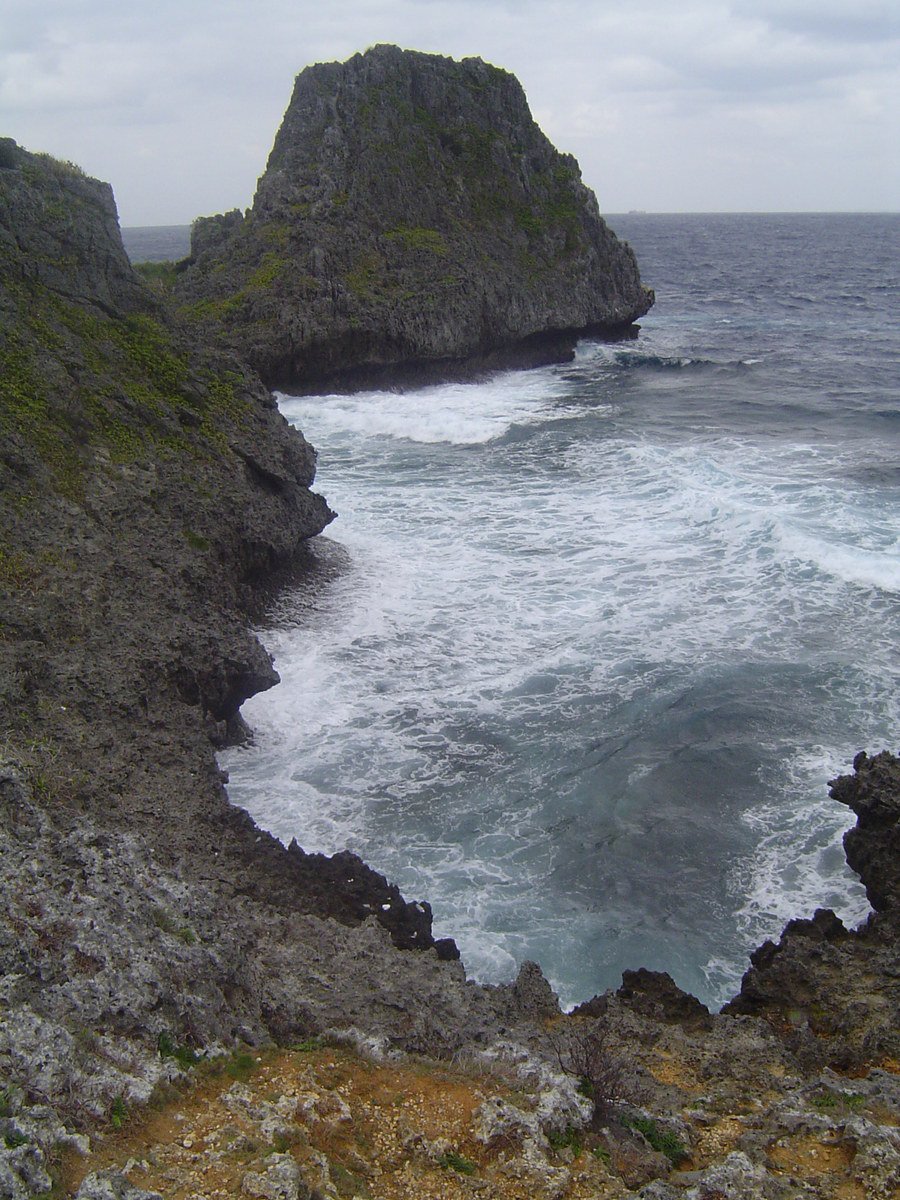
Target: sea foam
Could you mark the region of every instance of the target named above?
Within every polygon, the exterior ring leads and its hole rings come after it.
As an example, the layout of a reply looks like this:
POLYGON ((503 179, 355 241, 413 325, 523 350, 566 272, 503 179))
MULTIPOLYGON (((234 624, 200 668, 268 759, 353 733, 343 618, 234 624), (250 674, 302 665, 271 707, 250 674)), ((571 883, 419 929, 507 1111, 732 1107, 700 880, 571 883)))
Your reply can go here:
POLYGON ((404 392, 280 399, 282 409, 320 449, 318 485, 341 516, 314 554, 322 563, 263 633, 284 682, 244 705, 256 744, 226 755, 232 797, 281 838, 327 853, 348 846, 434 908, 436 933, 458 938, 469 971, 486 981, 509 978, 522 958, 538 958, 568 1004, 617 983, 621 969, 643 965, 665 970, 712 1004, 735 990, 753 945, 825 903, 853 924, 867 908, 839 845, 851 814, 827 799, 826 781, 861 748, 881 749, 898 725, 896 495, 884 450, 882 396, 855 405, 851 427, 817 381, 828 370, 840 377, 818 325, 784 325, 754 310, 723 268, 701 306, 685 295, 668 321, 663 298, 636 346, 583 344, 571 364, 404 392))

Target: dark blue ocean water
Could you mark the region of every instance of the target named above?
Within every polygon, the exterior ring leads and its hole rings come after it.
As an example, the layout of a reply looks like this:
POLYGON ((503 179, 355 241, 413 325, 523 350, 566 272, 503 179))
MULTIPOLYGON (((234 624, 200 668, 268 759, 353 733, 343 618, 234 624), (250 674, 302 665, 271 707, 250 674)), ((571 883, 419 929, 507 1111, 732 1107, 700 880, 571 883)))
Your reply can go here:
POLYGON ((231 797, 282 838, 328 852, 347 845, 435 909, 437 933, 458 937, 469 972, 490 981, 509 977, 523 958, 537 958, 568 1003, 617 984, 624 967, 668 969, 680 984, 714 1004, 733 993, 754 944, 824 903, 854 922, 868 910, 839 848, 850 815, 828 800, 826 782, 861 748, 897 747, 900 499, 897 307, 900 217, 867 215, 631 215, 609 221, 632 244, 658 300, 635 343, 582 344, 573 364, 396 394, 281 398, 282 409, 320 449, 318 485, 341 517, 316 544, 322 577, 283 601, 265 636, 284 683, 244 706, 258 732, 255 747, 227 755, 231 797))

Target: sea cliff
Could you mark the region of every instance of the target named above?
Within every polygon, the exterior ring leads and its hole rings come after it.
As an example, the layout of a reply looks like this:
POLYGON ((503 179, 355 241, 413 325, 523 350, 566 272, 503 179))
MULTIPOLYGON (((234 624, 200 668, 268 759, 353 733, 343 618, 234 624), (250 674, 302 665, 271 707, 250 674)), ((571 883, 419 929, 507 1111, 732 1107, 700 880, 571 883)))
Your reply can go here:
POLYGON ((499 1198, 891 1197, 900 1185, 897 929, 900 762, 891 755, 860 756, 832 793, 859 816, 847 850, 868 889, 874 915, 856 932, 822 912, 756 953, 740 996, 724 1014, 711 1014, 665 976, 638 969, 572 1016, 564 1016, 539 968, 525 963, 514 983, 494 989, 469 982, 451 944, 433 944, 427 903, 413 903, 349 853, 327 859, 279 844, 228 803, 214 749, 242 733, 241 700, 278 678, 247 622, 269 588, 305 569, 304 547, 334 516, 312 489, 316 453, 279 415, 270 393, 239 359, 203 349, 132 271, 123 253, 111 190, 67 164, 25 152, 8 139, 0 142, 0 585, 2 589, 0 799, 0 1196, 143 1200, 164 1196, 468 1196, 473 1188, 499 1198))
POLYGON ((558 153, 532 119, 523 90, 513 75, 474 58, 461 61, 381 45, 345 62, 313 65, 300 73, 251 209, 198 220, 194 227, 190 260, 177 281, 177 292, 188 313, 214 323, 272 387, 356 386, 375 378, 388 379, 565 359, 582 333, 621 335, 652 305, 652 293, 642 287, 634 254, 606 226, 572 156, 558 153))

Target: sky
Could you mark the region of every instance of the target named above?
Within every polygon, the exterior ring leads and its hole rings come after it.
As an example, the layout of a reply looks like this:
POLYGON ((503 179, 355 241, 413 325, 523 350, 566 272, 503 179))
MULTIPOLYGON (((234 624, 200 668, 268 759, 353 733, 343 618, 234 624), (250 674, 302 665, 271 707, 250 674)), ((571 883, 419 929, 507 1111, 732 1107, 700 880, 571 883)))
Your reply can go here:
POLYGON ((124 226, 189 223, 195 216, 249 206, 299 70, 314 62, 340 60, 381 41, 458 58, 475 55, 515 73, 523 84, 535 118, 558 149, 574 153, 604 212, 900 210, 900 2, 894 0, 531 0, 0 0, 0 134, 71 161, 113 185, 124 226))

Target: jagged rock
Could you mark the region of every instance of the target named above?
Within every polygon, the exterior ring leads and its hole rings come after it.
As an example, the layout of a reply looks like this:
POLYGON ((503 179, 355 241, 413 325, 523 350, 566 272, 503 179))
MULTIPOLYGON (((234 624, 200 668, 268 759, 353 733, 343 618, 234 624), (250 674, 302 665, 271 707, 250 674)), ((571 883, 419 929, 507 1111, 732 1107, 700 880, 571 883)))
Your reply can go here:
POLYGON ((841 776, 831 782, 831 796, 852 809, 857 816, 857 825, 845 834, 844 843, 849 865, 860 875, 873 909, 880 913, 890 913, 895 919, 900 917, 900 760, 885 751, 870 758, 862 751, 853 761, 854 774, 841 776))
POLYGON ((34 1143, 16 1144, 10 1145, 5 1142, 0 1147, 0 1196, 5 1200, 32 1200, 33 1196, 49 1192, 53 1182, 48 1170, 49 1163, 42 1149, 34 1143))
POLYGON ((119 1170, 112 1169, 90 1174, 82 1183, 74 1200, 165 1200, 159 1193, 147 1191, 132 1184, 119 1170))
MULTIPOLYGON (((664 1022, 678 1024, 690 1029, 711 1029, 712 1017, 707 1008, 693 996, 679 988, 668 974, 640 968, 623 972, 622 985, 615 994, 621 1004, 664 1022)), ((608 1006, 608 995, 600 995, 576 1007, 572 1014, 577 1016, 604 1017, 608 1006)))
POLYGON ((535 1021, 551 1019, 560 1014, 559 1000, 538 964, 527 960, 521 966, 512 987, 512 995, 521 1014, 535 1021))
POLYGON ((698 1172, 682 1173, 677 1188, 662 1182, 652 1183, 631 1194, 626 1200, 716 1200, 726 1200, 793 1200, 805 1192, 798 1192, 795 1184, 776 1178, 763 1167, 753 1163, 743 1152, 733 1152, 721 1163, 698 1172))
POLYGON ((21 1144, 32 1143, 49 1152, 68 1147, 83 1155, 89 1153, 90 1143, 86 1136, 72 1132, 65 1127, 51 1107, 44 1105, 17 1105, 14 1114, 0 1118, 0 1137, 8 1145, 14 1142, 21 1144))
POLYGON ((78 167, 43 154, 31 154, 6 138, 6 167, 0 179, 0 278, 7 288, 14 283, 24 289, 49 289, 53 294, 80 305, 85 300, 96 309, 115 314, 144 314, 157 308, 132 270, 122 247, 112 186, 88 177, 78 167))
POLYGON ((247 1195, 265 1200, 308 1200, 310 1193, 303 1181, 298 1165, 290 1155, 275 1153, 269 1157, 267 1166, 264 1172, 248 1172, 244 1177, 242 1183, 242 1191, 247 1195))
POLYGON ((401 1122, 398 1128, 401 1144, 404 1154, 411 1157, 416 1156, 432 1163, 440 1163, 449 1153, 456 1153, 454 1143, 449 1139, 444 1137, 430 1138, 417 1129, 404 1128, 405 1123, 401 1122))
POLYGON ((295 1119, 297 1115, 298 1104, 296 1099, 283 1095, 272 1101, 267 1100, 254 1102, 250 1089, 240 1083, 235 1083, 221 1098, 221 1103, 225 1108, 251 1122, 258 1127, 260 1138, 267 1143, 273 1143, 277 1139, 283 1139, 286 1143, 294 1140, 300 1131, 295 1119))
POLYGON ((614 1126, 606 1132, 606 1143, 609 1151, 612 1168, 628 1187, 637 1188, 655 1179, 667 1176, 670 1172, 672 1165, 665 1155, 653 1149, 647 1140, 640 1134, 630 1129, 614 1126))
POLYGON ((477 1140, 487 1146, 514 1144, 520 1147, 528 1143, 544 1148, 548 1145, 537 1113, 525 1111, 508 1101, 495 1097, 486 1101, 475 1110, 472 1120, 473 1132, 477 1140))
POLYGON ((558 360, 570 356, 579 333, 620 333, 651 306, 653 295, 641 285, 633 253, 608 230, 572 156, 558 153, 531 118, 522 88, 513 76, 474 57, 459 62, 382 44, 345 62, 312 65, 300 74, 250 211, 199 220, 194 228, 190 261, 178 277, 177 292, 187 311, 215 324, 272 386, 301 387, 426 373, 447 375, 462 363, 478 366, 558 360))
POLYGON ((551 1019, 560 1015, 559 1001, 538 964, 527 960, 521 965, 514 982, 491 988, 498 1012, 502 1012, 507 1022, 514 1024, 520 1020, 542 1021, 551 1019))
POLYGON ((526 1142, 520 1153, 498 1164, 497 1171, 499 1175, 515 1182, 526 1189, 526 1194, 536 1200, 561 1200, 569 1186, 571 1181, 571 1172, 564 1167, 552 1165, 538 1148, 532 1143, 526 1142))
POLYGON ((788 1041, 809 1066, 827 1064, 845 1068, 900 1055, 900 973, 897 950, 900 870, 900 760, 886 751, 869 758, 864 752, 854 759, 854 775, 843 776, 831 783, 833 797, 850 806, 858 814, 857 826, 845 835, 848 858, 859 871, 876 911, 858 930, 849 931, 830 910, 818 910, 812 919, 789 921, 778 943, 766 942, 751 955, 751 966, 743 978, 740 994, 722 1010, 729 1014, 743 1013, 764 1016, 788 1031, 788 1041))

